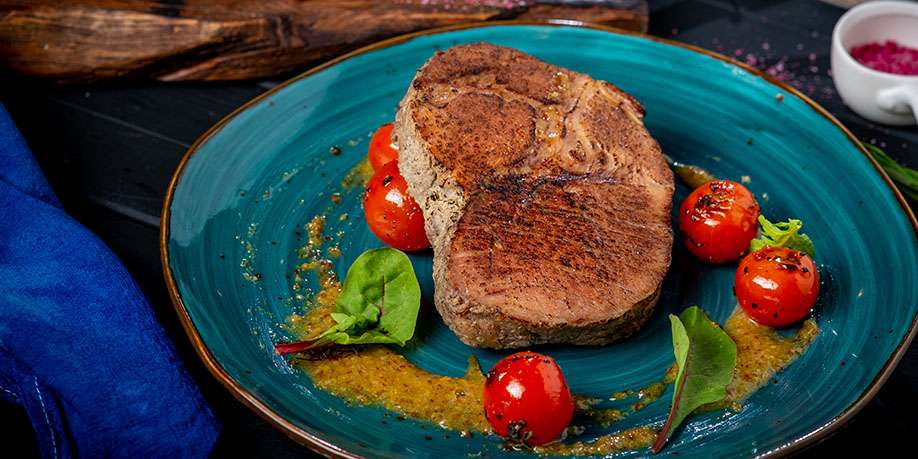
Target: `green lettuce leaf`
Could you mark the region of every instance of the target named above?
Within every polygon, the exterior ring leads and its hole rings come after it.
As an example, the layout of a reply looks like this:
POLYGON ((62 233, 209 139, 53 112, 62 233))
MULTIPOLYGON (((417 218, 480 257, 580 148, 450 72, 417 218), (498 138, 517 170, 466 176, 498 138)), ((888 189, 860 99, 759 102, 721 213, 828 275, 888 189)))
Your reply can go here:
POLYGON ((420 287, 409 258, 401 251, 390 248, 368 250, 358 257, 348 270, 341 292, 337 299, 335 311, 331 314, 336 324, 317 338, 339 344, 362 344, 379 343, 404 345, 413 336, 420 304, 420 287))
POLYGON ((790 219, 785 222, 772 223, 763 216, 761 214, 758 219, 761 229, 759 236, 751 241, 749 251, 753 252, 762 248, 770 246, 777 247, 785 247, 803 252, 811 257, 815 258, 815 248, 810 238, 805 234, 799 232, 803 225, 800 220, 790 219))
POLYGON ((344 345, 365 344, 393 344, 404 345, 413 337, 420 305, 421 292, 413 267, 407 255, 397 249, 384 248, 367 251, 360 255, 349 268, 340 294, 337 299, 334 311, 330 314, 336 323, 310 342, 277 345, 276 350, 282 354, 303 351, 332 344, 344 345))

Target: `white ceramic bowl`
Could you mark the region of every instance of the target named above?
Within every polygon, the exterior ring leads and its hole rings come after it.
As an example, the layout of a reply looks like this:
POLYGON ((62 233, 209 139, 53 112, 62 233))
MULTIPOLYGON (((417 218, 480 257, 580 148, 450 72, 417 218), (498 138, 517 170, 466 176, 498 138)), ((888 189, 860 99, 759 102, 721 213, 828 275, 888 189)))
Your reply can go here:
POLYGON ((839 20, 834 28, 832 41, 831 62, 834 81, 838 91, 845 103, 861 116, 878 123, 893 125, 915 125, 918 111, 918 76, 897 75, 873 70, 857 62, 848 52, 852 47, 872 42, 883 42, 891 39, 903 45, 918 48, 918 3, 898 1, 875 1, 861 4, 845 13, 839 20))

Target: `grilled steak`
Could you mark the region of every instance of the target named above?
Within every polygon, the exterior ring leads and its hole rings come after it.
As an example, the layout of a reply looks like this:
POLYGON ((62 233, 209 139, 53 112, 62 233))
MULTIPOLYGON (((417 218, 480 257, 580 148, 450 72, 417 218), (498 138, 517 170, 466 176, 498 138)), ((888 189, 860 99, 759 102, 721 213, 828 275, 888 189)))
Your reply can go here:
POLYGON ((651 313, 670 262, 672 239, 670 220, 673 179, 657 143, 642 126, 643 108, 634 98, 609 83, 545 63, 514 49, 485 44, 457 46, 432 57, 417 73, 398 110, 395 131, 400 152, 399 167, 424 212, 425 228, 434 250, 435 305, 445 321, 463 342, 476 347, 509 348, 545 343, 604 344, 627 337, 643 325, 651 313))

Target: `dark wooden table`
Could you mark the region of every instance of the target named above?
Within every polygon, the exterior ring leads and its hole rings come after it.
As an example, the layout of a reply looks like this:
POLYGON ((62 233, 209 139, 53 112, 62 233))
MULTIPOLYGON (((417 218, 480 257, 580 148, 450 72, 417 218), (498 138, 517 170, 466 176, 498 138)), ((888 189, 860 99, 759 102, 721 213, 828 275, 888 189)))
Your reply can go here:
MULTIPOLYGON (((102 238, 119 255, 142 287, 224 427, 215 456, 242 456, 296 457, 310 454, 241 405, 209 375, 193 351, 178 322, 165 291, 158 253, 158 228, 161 206, 169 179, 184 152, 198 136, 230 111, 276 84, 272 81, 226 84, 193 84, 167 85, 142 82, 125 82, 96 87, 54 87, 5 75, 0 93, 67 210, 102 238)), ((775 0, 731 1, 705 0, 650 0, 650 30, 652 34, 691 43, 727 54, 767 69, 804 91, 834 114, 860 138, 883 147, 892 157, 909 166, 918 169, 918 128, 893 129, 875 125, 858 117, 840 102, 828 73, 830 39, 833 25, 844 10, 816 1, 775 0)), ((879 394, 856 418, 828 440, 804 452, 808 456, 845 455, 869 451, 881 454, 918 437, 918 351, 914 345, 879 394)), ((34 449, 27 420, 18 408, 0 404, 0 437, 6 449, 18 444, 34 449)))

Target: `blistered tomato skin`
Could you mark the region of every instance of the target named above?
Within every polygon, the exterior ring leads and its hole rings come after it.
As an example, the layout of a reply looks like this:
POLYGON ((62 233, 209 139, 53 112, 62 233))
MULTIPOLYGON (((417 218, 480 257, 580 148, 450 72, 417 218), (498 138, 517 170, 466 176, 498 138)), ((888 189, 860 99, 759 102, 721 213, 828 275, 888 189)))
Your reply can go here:
POLYGON ((374 134, 370 142, 368 153, 369 159, 374 171, 379 171, 386 165, 392 162, 397 162, 398 156, 398 151, 392 139, 393 124, 389 123, 381 126, 374 134))
POLYGON ((430 244, 426 236, 422 211, 416 201, 409 195, 407 183, 399 172, 397 162, 392 162, 385 165, 371 177, 367 185, 364 196, 364 210, 367 223, 372 232, 389 246, 405 251, 414 251, 428 248, 430 244))
POLYGON ((744 186, 736 182, 725 180, 716 180, 705 184, 695 189, 682 203, 679 214, 679 226, 686 248, 698 258, 709 263, 724 263, 736 260, 745 253, 757 232, 757 219, 760 213, 760 207, 751 192, 744 186))
POLYGON ((813 307, 819 294, 819 273, 812 259, 804 253, 791 249, 776 247, 766 247, 746 256, 738 266, 735 276, 735 293, 741 306, 750 317, 761 324, 774 327, 782 327, 798 322, 807 316, 813 307))
POLYGON ((520 352, 509 356, 498 362, 490 372, 486 382, 483 396, 485 415, 495 433, 513 442, 534 446, 545 444, 558 439, 567 427, 574 413, 574 402, 560 368, 551 357, 533 352, 520 352))

